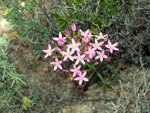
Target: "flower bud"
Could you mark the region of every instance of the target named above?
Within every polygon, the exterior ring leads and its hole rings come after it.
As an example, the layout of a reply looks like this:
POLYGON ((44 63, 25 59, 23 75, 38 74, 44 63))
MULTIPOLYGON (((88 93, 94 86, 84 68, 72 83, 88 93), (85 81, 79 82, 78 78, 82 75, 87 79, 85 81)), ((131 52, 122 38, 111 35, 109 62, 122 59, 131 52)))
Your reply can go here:
POLYGON ((57 47, 55 47, 55 50, 59 52, 60 50, 61 52, 61 49, 57 47))
POLYGON ((71 27, 72 31, 76 31, 76 26, 73 22, 73 24, 71 24, 71 27))
POLYGON ((63 69, 63 72, 70 72, 66 69, 63 69))
POLYGON ((104 45, 104 44, 102 44, 101 46, 103 49, 104 45))
POLYGON ((78 38, 76 36, 75 39, 76 43, 78 40, 78 38))
POLYGON ((95 62, 95 65, 98 65, 99 63, 100 62, 95 62))

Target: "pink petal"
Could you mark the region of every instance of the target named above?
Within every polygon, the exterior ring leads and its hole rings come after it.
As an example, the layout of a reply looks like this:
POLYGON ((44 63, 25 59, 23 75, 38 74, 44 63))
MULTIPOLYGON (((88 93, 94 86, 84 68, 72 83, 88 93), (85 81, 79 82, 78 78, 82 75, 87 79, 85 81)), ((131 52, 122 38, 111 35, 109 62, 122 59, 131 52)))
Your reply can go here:
POLYGON ((115 47, 114 49, 113 47, 114 50, 119 51, 119 49, 115 47))
POLYGON ((53 39, 57 41, 58 41, 59 38, 51 38, 53 39))
POLYGON ((72 44, 75 44, 75 41, 72 37, 72 44))
POLYGON ((107 58, 109 58, 105 55, 102 57, 107 58))
POLYGON ((59 34, 59 38, 62 38, 62 35, 60 31, 59 34))
POLYGON ((65 56, 63 60, 63 61, 67 61, 65 60, 69 57, 65 56))
POLYGON ((112 47, 111 49, 110 47, 110 53, 114 52, 113 51, 112 47))
POLYGON ((58 62, 58 58, 56 56, 55 61, 58 62))
POLYGON ((48 53, 47 50, 41 50, 45 53, 48 53))
POLYGON ((55 65, 57 63, 55 62, 51 62, 49 63, 55 65))
POLYGON ((73 80, 80 80, 80 77, 78 77, 73 80))
POLYGON ((74 72, 72 76, 75 77, 76 76, 76 72, 74 72))
POLYGON ((83 78, 84 81, 90 81, 86 78, 83 78))
POLYGON ((77 59, 75 64, 76 66, 79 62, 79 59, 78 61, 77 59))
POLYGON ((110 48, 110 45, 105 45, 105 47, 110 48))
POLYGON ((80 65, 77 67, 78 71, 81 67, 81 65, 80 65))
POLYGON ((99 59, 100 57, 101 56, 96 56, 95 59, 99 59))
POLYGON ((81 60, 82 63, 85 64, 84 60, 81 60))
POLYGON ((86 72, 84 72, 83 75, 84 76, 88 73, 86 72))
POLYGON ((117 46, 118 45, 118 41, 117 43, 114 43, 113 46, 117 46))
POLYGON ((110 41, 111 40, 108 40, 108 44, 111 45, 112 45, 110 41))
POLYGON ((48 46, 49 50, 51 50, 51 47, 49 43, 48 46))
POLYGON ((63 61, 59 61, 59 64, 63 63, 61 62, 63 61))
POLYGON ((49 55, 50 54, 46 54, 44 58, 44 59, 48 57, 49 55))
POLYGON ((81 85, 83 81, 84 80, 79 80, 79 85, 81 85))
POLYGON ((58 68, 62 70, 62 66, 61 65, 57 66, 60 67, 58 68))
POLYGON ((55 72, 57 68, 58 68, 55 64, 54 69, 55 72))
POLYGON ((103 57, 100 57, 100 61, 102 62, 103 61, 103 57))

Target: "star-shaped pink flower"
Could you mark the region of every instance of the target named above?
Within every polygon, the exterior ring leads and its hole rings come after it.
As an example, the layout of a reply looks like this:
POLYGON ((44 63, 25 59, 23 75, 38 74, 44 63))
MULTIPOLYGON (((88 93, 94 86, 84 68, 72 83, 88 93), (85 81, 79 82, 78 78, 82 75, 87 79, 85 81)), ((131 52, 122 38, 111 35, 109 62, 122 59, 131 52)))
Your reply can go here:
POLYGON ((80 86, 83 82, 84 81, 90 81, 85 77, 87 73, 87 72, 82 73, 82 71, 79 76, 80 77, 78 77, 73 80, 79 80, 79 84, 80 86))
POLYGON ((54 37, 53 39, 56 40, 59 46, 63 46, 66 40, 65 41, 66 37, 62 37, 62 33, 60 31, 59 33, 59 37, 57 38, 54 37))
POLYGON ((46 53, 45 57, 43 58, 47 58, 47 57, 52 55, 52 52, 56 49, 51 49, 51 45, 49 43, 48 45, 48 49, 46 50, 41 50, 45 53, 46 53))
POLYGON ((73 61, 74 60, 72 56, 70 56, 74 53, 72 52, 70 52, 70 48, 67 48, 67 52, 61 51, 63 52, 61 52, 64 57, 63 61, 66 61, 68 58, 73 61))
POLYGON ((94 55, 95 57, 95 49, 94 48, 92 49, 89 45, 88 49, 89 50, 84 53, 89 55, 89 59, 90 57, 92 59, 94 55))
POLYGON ((59 37, 58 38, 54 37, 53 39, 57 41, 60 39, 64 39, 65 41, 66 37, 62 37, 62 33, 60 31, 59 33, 59 37))
POLYGON ((72 72, 73 72, 73 77, 74 77, 81 72, 80 70, 81 66, 80 64, 77 68, 75 64, 74 63, 73 67, 74 68, 69 70, 72 72))
POLYGON ((55 72, 57 68, 58 68, 62 70, 62 66, 60 65, 62 62, 61 60, 60 62, 56 56, 55 61, 56 62, 51 62, 50 64, 56 65, 54 66, 54 70, 55 72))
POLYGON ((102 50, 102 48, 100 46, 105 42, 101 42, 99 43, 95 37, 95 44, 94 42, 93 46, 95 50, 97 49, 102 50))
POLYGON ((95 57, 95 59, 99 59, 100 58, 101 63, 105 57, 105 59, 108 58, 104 53, 104 50, 102 50, 102 52, 97 51, 98 56, 95 57))
POLYGON ((110 53, 113 53, 113 50, 119 51, 119 49, 115 47, 118 45, 118 42, 113 44, 109 41, 111 40, 108 40, 108 44, 104 46, 107 47, 110 51, 110 53))
POLYGON ((89 39, 92 35, 91 36, 91 32, 88 28, 88 30, 84 32, 80 29, 81 37, 82 35, 85 39, 85 37, 89 37, 89 39))
POLYGON ((79 56, 74 56, 74 59, 77 59, 75 64, 76 66, 79 62, 83 62, 81 63, 85 64, 84 60, 85 54, 81 55, 80 54, 78 51, 77 54, 79 56))
POLYGON ((71 48, 73 53, 75 52, 75 49, 78 53, 80 51, 79 46, 82 44, 80 43, 76 43, 74 39, 72 37, 72 44, 67 45, 67 47, 71 48))
POLYGON ((101 33, 103 32, 100 32, 99 35, 94 36, 97 37, 97 40, 104 39, 106 39, 104 37, 106 36, 101 33))

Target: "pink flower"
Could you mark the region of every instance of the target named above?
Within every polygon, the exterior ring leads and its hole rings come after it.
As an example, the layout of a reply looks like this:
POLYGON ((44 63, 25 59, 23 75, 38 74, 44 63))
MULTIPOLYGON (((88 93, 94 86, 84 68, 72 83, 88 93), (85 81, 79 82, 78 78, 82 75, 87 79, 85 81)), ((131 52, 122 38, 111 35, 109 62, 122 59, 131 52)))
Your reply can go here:
POLYGON ((57 68, 58 68, 62 70, 62 66, 60 65, 62 62, 61 60, 60 62, 56 56, 55 61, 56 62, 51 62, 50 64, 56 65, 54 66, 54 70, 55 72, 57 68))
POLYGON ((52 38, 57 41, 59 46, 63 46, 65 42, 66 37, 62 37, 62 33, 60 31, 59 34, 59 38, 54 38, 56 37, 52 38))
POLYGON ((81 39, 87 44, 88 43, 90 43, 90 41, 89 37, 85 37, 81 39))
POLYGON ((80 86, 83 82, 84 81, 89 81, 85 76, 87 72, 82 73, 82 71, 79 76, 80 77, 78 77, 73 80, 79 80, 79 84, 80 86))
POLYGON ((94 49, 96 50, 97 49, 102 50, 102 48, 100 46, 105 42, 101 42, 99 43, 95 37, 95 44, 93 44, 94 49))
POLYGON ((119 51, 119 49, 115 47, 118 45, 118 42, 113 44, 109 41, 111 40, 108 40, 108 44, 104 46, 107 47, 110 51, 111 54, 113 51, 114 50, 119 51))
POLYGON ((80 29, 81 36, 85 37, 83 38, 89 37, 89 39, 92 35, 91 36, 91 32, 88 28, 88 30, 84 32, 80 29))
POLYGON ((41 50, 45 53, 46 53, 45 57, 43 58, 47 58, 47 57, 52 55, 52 52, 56 49, 52 49, 51 51, 51 46, 52 45, 48 44, 48 49, 46 50, 41 50))
POLYGON ((95 59, 101 58, 100 59, 101 63, 103 60, 103 58, 109 58, 104 54, 104 50, 102 50, 102 52, 97 51, 98 56, 95 57, 95 59))
POLYGON ((96 34, 97 40, 102 39, 106 39, 104 38, 105 36, 104 37, 101 31, 98 36, 96 34))
POLYGON ((72 44, 67 45, 67 47, 71 48, 72 49, 72 53, 76 52, 75 51, 75 49, 78 53, 80 51, 79 46, 82 44, 80 43, 76 43, 74 39, 72 37, 72 44))
POLYGON ((84 53, 89 55, 89 59, 90 57, 92 60, 93 56, 95 56, 95 49, 93 48, 92 50, 91 47, 89 45, 88 49, 89 50, 84 53))
POLYGON ((69 70, 72 72, 73 72, 73 77, 74 77, 78 74, 82 72, 80 70, 81 66, 80 64, 77 68, 75 64, 74 63, 73 67, 74 68, 69 70))
POLYGON ((73 61, 74 60, 72 56, 70 56, 74 53, 72 52, 70 52, 70 48, 67 48, 67 52, 62 52, 64 51, 60 52, 64 55, 62 56, 65 56, 63 60, 64 61, 68 59, 68 58, 73 61))
POLYGON ((80 54, 78 51, 77 54, 79 56, 74 56, 74 59, 77 59, 75 64, 76 66, 79 62, 83 62, 81 63, 85 64, 84 60, 85 54, 81 55, 80 54))
POLYGON ((72 24, 71 25, 72 32, 73 30, 75 33, 76 30, 76 26, 74 23, 72 24))

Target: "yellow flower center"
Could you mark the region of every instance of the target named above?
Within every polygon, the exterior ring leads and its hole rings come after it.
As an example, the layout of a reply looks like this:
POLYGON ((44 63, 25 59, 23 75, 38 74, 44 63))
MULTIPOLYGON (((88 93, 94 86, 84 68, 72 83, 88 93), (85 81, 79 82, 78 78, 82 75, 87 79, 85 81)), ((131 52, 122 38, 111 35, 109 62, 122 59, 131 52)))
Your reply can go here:
POLYGON ((78 60, 82 59, 80 58, 82 57, 78 57, 78 60))
POLYGON ((87 34, 87 31, 84 33, 87 34))
POLYGON ((80 78, 82 81, 84 77, 81 75, 80 78))
POLYGON ((87 37, 86 39, 87 43, 89 39, 87 37))
POLYGON ((114 48, 113 44, 112 46, 111 44, 110 48, 114 48))
POLYGON ((66 56, 69 56, 69 53, 66 53, 66 56))
POLYGON ((96 42, 95 46, 98 47, 98 44, 96 42))
POLYGON ((101 54, 102 57, 104 54, 101 54))
POLYGON ((56 63, 56 66, 60 64, 58 63, 56 63))
POLYGON ((91 49, 90 54, 93 54, 93 51, 91 49))
POLYGON ((76 45, 73 45, 72 48, 76 48, 76 45))
POLYGON ((77 70, 78 69, 74 69, 75 73, 77 70))
POLYGON ((49 49, 46 50, 49 54, 50 50, 49 49))
POLYGON ((99 37, 100 35, 100 37, 104 35, 101 33, 100 33, 99 37))

